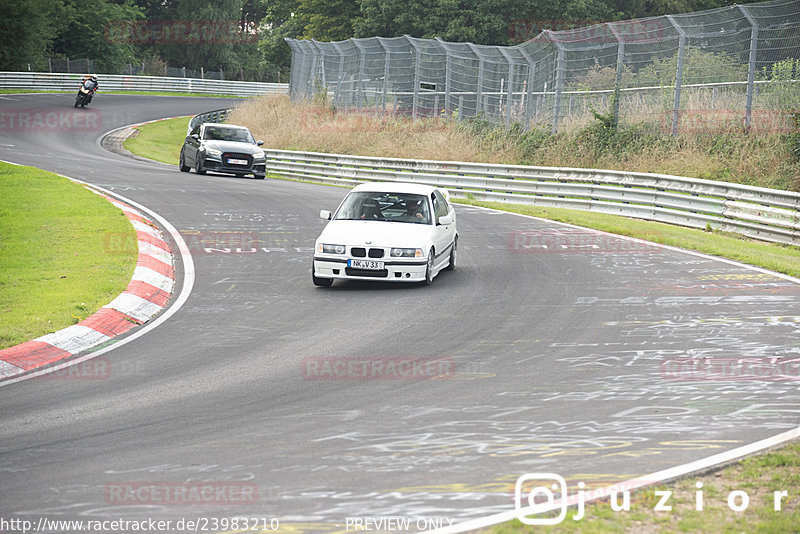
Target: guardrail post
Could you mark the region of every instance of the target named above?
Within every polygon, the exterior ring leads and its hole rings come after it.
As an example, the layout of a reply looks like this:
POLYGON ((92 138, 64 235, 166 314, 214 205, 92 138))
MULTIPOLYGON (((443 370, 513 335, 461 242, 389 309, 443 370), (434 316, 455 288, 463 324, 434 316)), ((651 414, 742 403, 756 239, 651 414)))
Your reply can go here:
POLYGON ((738 7, 751 25, 751 32, 748 71, 745 117, 745 128, 749 129, 751 122, 752 100, 753 102, 755 69, 759 27, 757 22, 748 9, 744 6, 738 4, 738 7))
POLYGON ((679 47, 676 71, 676 78, 674 96, 671 130, 672 136, 677 136, 679 127, 681 92, 682 79, 687 37, 685 31, 676 23, 671 15, 667 15, 666 18, 673 26, 679 34, 679 47))

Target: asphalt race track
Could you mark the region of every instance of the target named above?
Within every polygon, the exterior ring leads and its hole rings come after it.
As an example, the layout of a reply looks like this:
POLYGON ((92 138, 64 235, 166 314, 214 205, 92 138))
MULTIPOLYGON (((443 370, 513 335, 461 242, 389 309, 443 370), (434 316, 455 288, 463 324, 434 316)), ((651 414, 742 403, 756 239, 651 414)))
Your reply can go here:
POLYGON ((779 380, 768 371, 800 356, 800 284, 743 266, 514 215, 458 206, 459 264, 455 272, 443 272, 430 287, 353 283, 315 289, 310 274, 313 241, 323 226, 318 210, 335 208, 346 189, 282 181, 180 173, 176 167, 136 160, 105 151, 99 141, 105 132, 127 124, 225 107, 230 101, 207 98, 101 95, 85 110, 72 110, 73 95, 0 95, 0 159, 58 172, 108 189, 157 212, 179 230, 192 252, 197 277, 190 297, 173 317, 147 334, 102 355, 105 375, 31 379, 0 387, 0 518, 171 520, 232 517, 278 519, 281 532, 344 531, 357 518, 407 518, 415 531, 420 518, 445 525, 514 509, 514 481, 528 472, 549 472, 590 485, 605 485, 699 459, 800 426, 800 393, 797 380, 779 380), (735 362, 743 357, 756 364, 745 381, 688 372, 688 360, 735 362), (10 118, 44 111, 67 114, 59 126, 8 125, 10 118), (413 376, 389 375, 389 363, 407 364, 411 357, 439 366, 437 378, 421 366, 413 376), (351 364, 349 376, 331 373, 337 361, 351 364), (94 113, 93 121, 74 121, 77 113, 94 113), (220 247, 202 247, 209 239, 219 239, 220 247), (200 486, 215 490, 198 496, 200 486))

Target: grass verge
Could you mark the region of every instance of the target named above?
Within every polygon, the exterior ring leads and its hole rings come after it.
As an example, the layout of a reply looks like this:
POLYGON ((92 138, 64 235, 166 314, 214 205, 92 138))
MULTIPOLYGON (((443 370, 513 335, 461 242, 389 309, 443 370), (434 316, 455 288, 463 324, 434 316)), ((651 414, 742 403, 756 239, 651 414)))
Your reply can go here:
POLYGON ((127 287, 136 264, 136 247, 110 247, 114 243, 136 243, 136 233, 124 214, 104 199, 68 179, 34 168, 0 163, 0 350, 77 323, 111 301, 127 287))
POLYGON ((161 162, 176 165, 178 164, 181 146, 186 136, 186 131, 189 119, 184 117, 153 122, 135 128, 136 134, 124 141, 123 146, 126 150, 138 155, 161 162))
MULTIPOLYGON (((629 533, 689 532, 714 533, 765 532, 783 533, 796 532, 800 521, 800 500, 795 489, 800 485, 800 442, 794 441, 782 448, 768 453, 747 458, 736 464, 698 476, 682 479, 671 484, 630 492, 629 510, 612 510, 609 500, 587 504, 584 517, 578 520, 573 519, 577 509, 571 509, 560 524, 547 528, 547 532, 570 533, 624 532, 629 533), (654 510, 662 496, 655 491, 671 491, 667 504, 672 510, 654 510), (788 495, 780 500, 780 510, 775 510, 776 492, 786 491, 788 495), (740 491, 746 493, 748 505, 744 506, 744 495, 740 491), (741 511, 733 510, 740 507, 745 508, 741 511), (698 499, 702 506, 698 509, 698 499)), ((516 520, 488 529, 492 534, 518 534, 532 532, 537 527, 527 526, 516 520)), ((624 504, 624 496, 621 491, 616 504, 624 504)), ((597 488, 587 485, 587 492, 597 488)), ((573 495, 577 490, 573 488, 567 491, 573 495)))

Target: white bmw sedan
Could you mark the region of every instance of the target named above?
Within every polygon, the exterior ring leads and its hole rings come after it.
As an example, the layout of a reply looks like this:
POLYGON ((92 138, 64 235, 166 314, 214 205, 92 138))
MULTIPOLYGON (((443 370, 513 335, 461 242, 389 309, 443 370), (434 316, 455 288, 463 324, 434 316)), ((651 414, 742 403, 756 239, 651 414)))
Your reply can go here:
POLYGON ((315 285, 329 287, 335 279, 431 283, 434 277, 443 269, 454 270, 456 263, 458 234, 456 227, 456 215, 446 190, 426 185, 394 182, 361 184, 352 189, 334 213, 322 209, 320 217, 330 221, 316 241, 313 261, 312 280, 315 285))

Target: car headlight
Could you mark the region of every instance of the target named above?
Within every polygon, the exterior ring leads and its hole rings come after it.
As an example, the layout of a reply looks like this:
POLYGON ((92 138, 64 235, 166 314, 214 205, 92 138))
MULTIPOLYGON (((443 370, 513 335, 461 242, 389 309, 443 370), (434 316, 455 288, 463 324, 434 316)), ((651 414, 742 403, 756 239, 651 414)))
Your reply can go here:
POLYGON ((259 153, 256 153, 253 155, 254 161, 264 161, 266 158, 265 154, 263 151, 259 153))
POLYGON ((217 157, 221 157, 222 153, 221 151, 216 149, 210 148, 205 148, 205 151, 208 156, 217 157))
POLYGON ((423 253, 421 249, 417 248, 392 248, 389 254, 393 257, 422 257, 423 253))
POLYGON ((319 243, 317 247, 317 251, 321 253, 336 254, 345 254, 346 248, 344 245, 328 244, 319 243))

